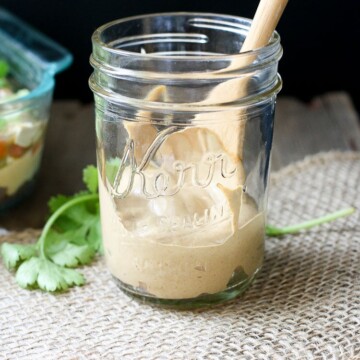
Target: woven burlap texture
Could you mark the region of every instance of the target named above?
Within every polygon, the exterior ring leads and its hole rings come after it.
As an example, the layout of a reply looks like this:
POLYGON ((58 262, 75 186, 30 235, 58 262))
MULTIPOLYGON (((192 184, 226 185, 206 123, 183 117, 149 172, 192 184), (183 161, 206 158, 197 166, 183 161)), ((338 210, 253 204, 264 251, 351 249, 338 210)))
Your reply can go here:
MULTIPOLYGON (((267 239, 265 264, 261 273, 244 296, 226 305, 202 311, 181 311, 167 310, 140 303, 127 297, 114 284, 101 258, 93 266, 82 269, 87 279, 86 286, 58 295, 20 289, 15 283, 14 277, 0 264, 0 359, 7 359, 208 359, 360 359, 360 211, 354 215, 296 236, 287 236, 281 239, 267 239)), ((360 153, 329 153, 315 156, 289 167, 274 175, 269 200, 269 222, 280 226, 295 223, 352 205, 360 209, 360 153)), ((2 236, 1 241, 30 241, 37 235, 32 231, 2 236)))

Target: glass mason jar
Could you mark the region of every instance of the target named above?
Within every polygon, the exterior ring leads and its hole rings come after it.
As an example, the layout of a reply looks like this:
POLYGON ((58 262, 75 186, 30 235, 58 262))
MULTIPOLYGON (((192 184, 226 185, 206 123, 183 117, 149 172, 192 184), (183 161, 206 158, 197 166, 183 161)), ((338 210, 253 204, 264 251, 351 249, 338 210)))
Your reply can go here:
POLYGON ((104 250, 108 267, 122 290, 129 294, 154 303, 182 308, 207 306, 232 299, 244 291, 261 268, 263 260, 269 162, 273 131, 275 100, 281 86, 281 80, 277 72, 278 62, 282 54, 279 35, 275 32, 269 45, 263 48, 239 54, 251 24, 249 19, 224 15, 197 13, 170 13, 139 16, 111 22, 97 29, 93 36, 93 50, 91 61, 94 71, 90 79, 90 86, 95 95, 97 146, 101 216, 104 250))

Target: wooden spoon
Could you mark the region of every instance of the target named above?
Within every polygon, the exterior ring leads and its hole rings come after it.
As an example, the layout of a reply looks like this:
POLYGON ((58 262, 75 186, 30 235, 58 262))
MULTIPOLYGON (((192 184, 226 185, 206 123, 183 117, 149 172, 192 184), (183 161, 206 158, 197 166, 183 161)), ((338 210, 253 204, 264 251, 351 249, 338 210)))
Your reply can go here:
POLYGON ((256 12, 251 26, 248 34, 245 40, 241 49, 241 52, 244 52, 257 49, 266 46, 269 42, 273 33, 288 2, 288 0, 261 0, 259 4, 256 12))
MULTIPOLYGON (((236 58, 225 68, 217 72, 219 73, 228 72, 248 66, 255 60, 257 54, 252 54, 251 51, 266 46, 269 42, 277 24, 283 12, 288 0, 261 0, 258 7, 248 34, 239 53, 250 52, 240 57, 236 58)), ((250 73, 242 77, 238 77, 224 82, 215 87, 200 104, 205 105, 216 103, 227 103, 232 102, 247 96, 249 80, 253 77, 250 73)))
MULTIPOLYGON (((227 68, 219 71, 223 73, 243 68, 253 63, 256 58, 257 54, 250 51, 265 47, 269 42, 284 10, 289 0, 261 0, 259 4, 254 18, 247 36, 241 49, 240 53, 248 52, 248 54, 235 58, 227 68)), ((223 124, 211 127, 223 141, 226 152, 232 156, 236 155, 243 159, 243 150, 245 135, 246 122, 237 120, 247 117, 247 111, 240 110, 236 113, 234 112, 227 116, 228 124, 224 126, 223 124)), ((214 88, 201 103, 203 105, 208 105, 216 103, 227 103, 236 101, 247 96, 249 92, 249 83, 254 74, 248 73, 243 76, 234 78, 221 83, 214 88)), ((207 114, 198 114, 195 119, 206 119, 207 114)))

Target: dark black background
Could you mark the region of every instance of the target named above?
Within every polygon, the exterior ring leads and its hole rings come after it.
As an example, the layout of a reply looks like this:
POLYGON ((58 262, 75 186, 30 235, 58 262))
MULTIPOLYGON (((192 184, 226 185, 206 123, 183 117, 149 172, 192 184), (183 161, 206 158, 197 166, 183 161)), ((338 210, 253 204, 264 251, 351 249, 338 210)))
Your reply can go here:
MULTIPOLYGON (((284 83, 282 94, 291 95, 307 100, 324 92, 342 90, 349 92, 359 110, 360 98, 356 83, 360 81, 359 71, 360 63, 359 59, 360 41, 359 20, 360 12, 360 0, 290 0, 288 6, 278 27, 284 49, 284 56, 280 63, 280 70, 284 83)), ((92 70, 88 63, 91 47, 91 34, 98 26, 115 19, 145 13, 169 11, 197 11, 222 13, 253 17, 259 0, 220 0, 216 1, 176 0, 127 0, 17 0, 0 0, 0 5, 8 9, 69 49, 74 56, 74 62, 71 68, 58 77, 55 98, 76 98, 86 102, 92 100, 92 95, 86 82, 92 70)))

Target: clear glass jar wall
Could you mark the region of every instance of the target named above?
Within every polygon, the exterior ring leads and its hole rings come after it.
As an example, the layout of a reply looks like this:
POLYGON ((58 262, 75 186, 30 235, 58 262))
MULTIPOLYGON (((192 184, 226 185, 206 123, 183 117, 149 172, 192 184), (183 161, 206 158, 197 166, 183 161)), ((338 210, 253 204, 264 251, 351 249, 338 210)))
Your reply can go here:
POLYGON ((103 26, 94 33, 92 63, 94 72, 90 79, 90 86, 95 93, 97 143, 103 240, 108 267, 122 289, 128 293, 159 304, 182 307, 204 306, 229 300, 240 294, 251 283, 263 262, 267 179, 272 138, 275 101, 276 95, 282 86, 277 71, 277 64, 282 52, 276 32, 269 45, 256 51, 238 54, 250 26, 250 20, 226 15, 181 13, 148 15, 116 21, 103 26))

